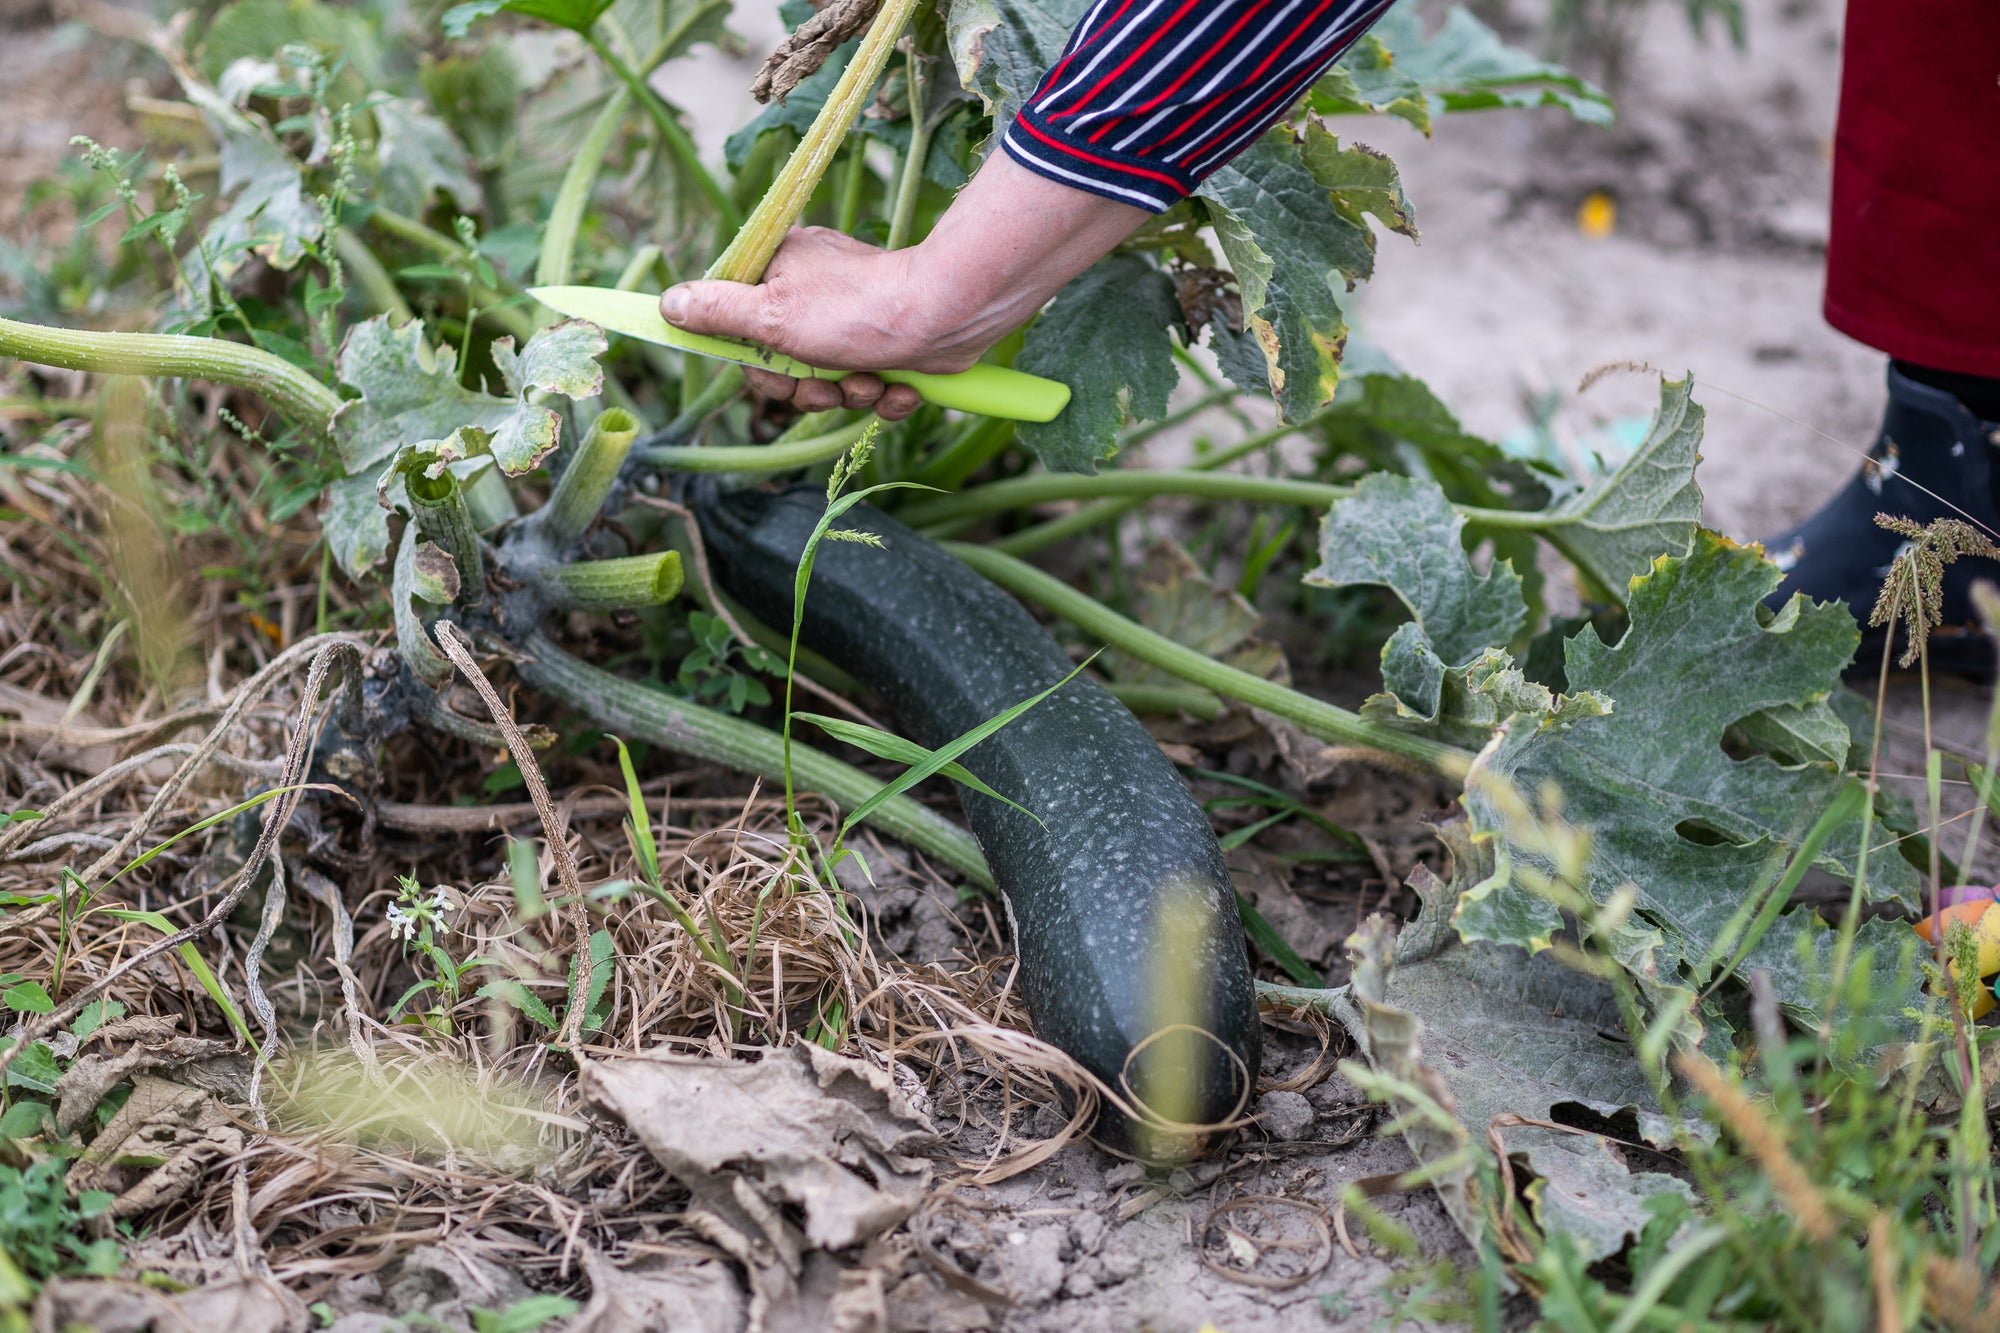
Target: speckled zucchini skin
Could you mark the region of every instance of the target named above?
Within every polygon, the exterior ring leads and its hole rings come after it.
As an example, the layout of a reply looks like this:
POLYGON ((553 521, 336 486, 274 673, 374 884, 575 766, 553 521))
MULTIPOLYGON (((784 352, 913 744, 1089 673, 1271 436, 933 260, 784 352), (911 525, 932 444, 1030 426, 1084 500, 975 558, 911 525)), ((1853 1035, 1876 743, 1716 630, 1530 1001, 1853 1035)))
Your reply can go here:
MULTIPOLYGON (((1068 1052, 1113 1088, 1163 1078, 1178 1121, 1213 1124, 1241 1107, 1245 1073, 1254 1082, 1261 1051, 1254 991, 1228 873, 1209 822, 1177 772, 1132 713, 1093 681, 1081 676, 963 756, 970 771, 1040 815, 1041 823, 977 793, 961 791, 966 814, 1007 904, 1021 965, 1018 982, 1038 1034, 1068 1052), (1130 1053, 1165 1023, 1189 1023, 1212 1034, 1241 1060, 1240 1068, 1212 1041, 1157 1042, 1129 1075, 1130 1053)), ((929 541, 881 512, 859 504, 837 524, 879 533, 883 548, 829 540, 819 545, 800 639, 879 693, 912 739, 934 748, 1064 678, 1074 665, 1020 604, 929 541)), ((796 564, 826 501, 822 490, 803 487, 697 497, 697 512, 719 584, 769 624, 789 630, 796 564)), ((1177 1155, 1158 1141, 1156 1155, 1177 1155)))

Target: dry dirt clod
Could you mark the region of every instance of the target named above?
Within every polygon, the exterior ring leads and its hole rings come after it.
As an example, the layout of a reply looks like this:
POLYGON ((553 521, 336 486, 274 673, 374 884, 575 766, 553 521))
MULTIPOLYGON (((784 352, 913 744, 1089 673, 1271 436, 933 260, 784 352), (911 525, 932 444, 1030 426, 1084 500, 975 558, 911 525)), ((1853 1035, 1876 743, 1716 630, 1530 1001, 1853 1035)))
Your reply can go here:
POLYGON ((1279 1141, 1290 1142, 1301 1140, 1311 1132, 1316 1116, 1312 1103, 1299 1092, 1275 1091, 1260 1097, 1254 1107, 1257 1121, 1271 1137, 1279 1141))

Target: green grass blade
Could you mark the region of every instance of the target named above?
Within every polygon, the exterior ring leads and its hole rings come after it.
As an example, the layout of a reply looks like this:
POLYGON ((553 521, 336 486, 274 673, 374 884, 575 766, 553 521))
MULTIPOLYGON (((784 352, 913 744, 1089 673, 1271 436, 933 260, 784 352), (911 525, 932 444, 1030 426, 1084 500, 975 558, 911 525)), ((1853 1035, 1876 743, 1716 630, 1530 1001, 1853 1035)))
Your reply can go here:
POLYGON ((630 826, 635 850, 648 877, 656 887, 659 882, 659 870, 657 846, 650 827, 650 820, 645 808, 643 794, 628 749, 622 739, 614 736, 612 740, 617 747, 620 767, 626 786, 630 809, 630 826))
MULTIPOLYGON (((799 711, 792 714, 793 718, 809 721, 831 734, 877 757, 910 765, 921 764, 933 758, 933 752, 902 737, 871 727, 831 716, 799 711)), ((1001 802, 1041 822, 1034 812, 996 791, 962 765, 953 760, 936 770, 938 774, 1001 802)))
POLYGON ((292 791, 316 790, 339 792, 339 788, 324 784, 300 784, 295 786, 274 788, 209 817, 170 837, 139 856, 104 882, 106 887, 124 875, 142 867, 180 841, 292 791))
POLYGON ((1858 783, 1850 783, 1820 815, 1808 831, 1783 875, 1750 924, 1728 963, 1708 985, 1708 993, 1728 978, 1756 947, 1790 901, 1795 890, 1813 864, 1821 847, 1834 830, 1858 813, 1866 796, 1866 789, 1858 783))
POLYGON ((1277 931, 1239 892, 1236 898, 1239 917, 1248 936, 1266 956, 1276 963, 1299 985, 1323 990, 1326 982, 1283 938, 1277 931))
MULTIPOLYGON (((204 990, 223 1012, 231 1026, 261 1061, 263 1057, 261 1048, 229 996, 191 941, 176 946, 176 952, 204 990)), ((119 920, 147 925, 168 936, 175 934, 179 928, 160 913, 152 911, 101 907, 93 909, 119 920)))
POLYGON ((882 803, 938 772, 946 765, 1026 712, 1066 685, 1095 660, 1095 653, 1078 665, 1060 681, 1039 693, 1023 700, 936 750, 925 760, 913 766, 879 790, 845 819, 842 836, 882 803))

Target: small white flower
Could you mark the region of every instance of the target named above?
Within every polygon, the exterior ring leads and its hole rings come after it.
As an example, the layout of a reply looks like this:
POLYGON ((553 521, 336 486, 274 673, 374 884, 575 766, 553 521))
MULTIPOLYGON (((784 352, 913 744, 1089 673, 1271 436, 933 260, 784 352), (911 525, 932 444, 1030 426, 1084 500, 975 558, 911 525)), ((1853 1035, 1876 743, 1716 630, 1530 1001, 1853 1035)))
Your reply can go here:
POLYGON ((390 904, 385 909, 385 917, 390 927, 393 938, 413 938, 417 925, 417 917, 396 904, 390 904))
POLYGON ((452 904, 446 886, 438 885, 435 889, 434 894, 424 905, 435 913, 449 910, 452 904))

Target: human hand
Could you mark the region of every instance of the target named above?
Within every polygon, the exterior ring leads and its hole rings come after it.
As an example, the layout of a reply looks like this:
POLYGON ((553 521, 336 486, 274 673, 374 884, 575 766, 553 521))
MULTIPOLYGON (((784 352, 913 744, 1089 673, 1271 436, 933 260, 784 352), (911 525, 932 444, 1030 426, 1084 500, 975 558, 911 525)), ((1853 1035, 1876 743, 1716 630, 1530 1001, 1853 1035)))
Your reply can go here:
POLYGON ((1104 255, 1147 219, 1145 211, 1046 180, 998 152, 989 159, 923 242, 906 250, 887 252, 827 228, 794 229, 777 252, 759 285, 706 280, 680 284, 662 295, 662 315, 669 323, 694 333, 749 338, 813 366, 858 372, 836 381, 804 380, 757 369, 746 370, 752 389, 809 411, 871 407, 888 421, 908 416, 922 400, 912 387, 886 384, 870 370, 901 369, 950 374, 967 369, 994 343, 1032 316, 1068 281, 1104 255))

